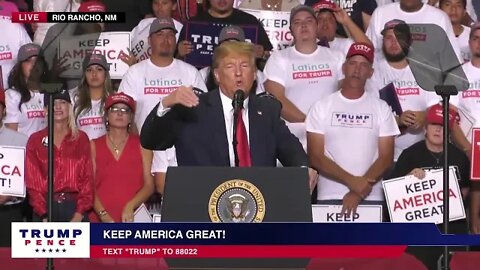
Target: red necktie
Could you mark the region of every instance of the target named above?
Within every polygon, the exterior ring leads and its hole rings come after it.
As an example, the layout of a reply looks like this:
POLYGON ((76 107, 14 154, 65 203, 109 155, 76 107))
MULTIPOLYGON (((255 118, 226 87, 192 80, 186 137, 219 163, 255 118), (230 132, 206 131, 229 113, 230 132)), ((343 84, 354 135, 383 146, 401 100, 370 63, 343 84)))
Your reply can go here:
POLYGON ((248 141, 247 134, 245 126, 243 119, 243 108, 238 114, 236 130, 237 148, 237 152, 239 160, 239 167, 251 167, 251 162, 250 151, 248 141))

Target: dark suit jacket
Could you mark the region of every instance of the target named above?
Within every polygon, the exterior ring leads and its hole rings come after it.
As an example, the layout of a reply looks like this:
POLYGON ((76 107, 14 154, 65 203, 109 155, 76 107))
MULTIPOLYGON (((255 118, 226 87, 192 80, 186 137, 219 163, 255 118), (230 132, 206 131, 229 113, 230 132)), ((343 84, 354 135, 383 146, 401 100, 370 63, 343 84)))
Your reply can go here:
MULTIPOLYGON (((178 166, 230 166, 229 149, 222 104, 218 88, 217 89, 199 96, 199 105, 194 108, 187 108, 183 106, 176 105, 162 117, 156 116, 158 105, 153 109, 146 119, 141 131, 141 143, 144 148, 152 150, 165 150, 175 145, 178 166)), ((248 105, 249 121, 249 137, 252 166, 276 166, 276 159, 280 160, 283 166, 308 166, 307 156, 299 140, 293 135, 280 117, 281 106, 279 102, 269 97, 258 97, 250 94, 248 105)))

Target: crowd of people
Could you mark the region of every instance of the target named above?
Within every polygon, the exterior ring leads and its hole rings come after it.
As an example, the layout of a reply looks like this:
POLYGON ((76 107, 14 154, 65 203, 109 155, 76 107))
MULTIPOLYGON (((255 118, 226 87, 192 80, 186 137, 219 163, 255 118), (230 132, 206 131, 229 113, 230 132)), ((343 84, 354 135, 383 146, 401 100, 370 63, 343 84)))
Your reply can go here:
MULTIPOLYGON (((256 1, 212 0, 147 0, 127 1, 69 0, 0 1, 0 114, 0 145, 26 147, 25 180, 27 199, 0 195, 1 245, 9 245, 10 237, 3 237, 12 221, 47 220, 47 145, 53 142, 55 151, 54 218, 59 221, 132 222, 135 209, 155 194, 163 194, 167 168, 173 166, 279 166, 308 168, 310 186, 314 204, 343 205, 342 211, 351 214, 360 205, 386 205, 381 181, 411 174, 422 180, 429 170, 442 168, 444 131, 441 98, 417 80, 409 54, 414 43, 431 42, 427 29, 410 25, 436 25, 445 32, 445 39, 464 71, 469 84, 468 89, 451 99, 450 125, 444 129, 451 131, 449 146, 451 163, 456 168, 465 207, 468 211, 467 218, 454 223, 455 233, 480 233, 480 188, 470 177, 472 146, 471 130, 461 128, 468 115, 473 128, 480 127, 480 24, 476 22, 476 9, 470 0, 331 1, 263 0, 256 1), (52 76, 50 61, 43 50, 55 25, 44 23, 26 25, 11 23, 9 16, 19 10, 77 12, 127 11, 126 23, 120 24, 100 24, 89 28, 88 32, 131 31, 132 49, 139 42, 147 39, 149 47, 140 57, 131 51, 121 59, 130 67, 119 81, 111 78, 109 61, 102 54, 85 55, 80 77, 65 83, 62 91, 54 94, 52 104, 42 90, 43 83, 52 76), (219 33, 211 65, 200 70, 185 61, 185 57, 196 50, 185 26, 190 21, 226 25, 219 33), (271 38, 258 19, 242 9, 289 12, 289 29, 294 41, 286 48, 277 51, 272 45, 271 38), (236 90, 243 90, 246 98, 238 116, 234 118, 232 101, 236 90), (247 41, 242 25, 254 25, 259 31, 255 45, 247 41), (382 100, 382 91, 393 88, 401 110, 382 100), (54 139, 49 141, 47 129, 47 106, 53 106, 54 139)), ((421 258, 429 268, 434 264, 432 252, 421 258)))

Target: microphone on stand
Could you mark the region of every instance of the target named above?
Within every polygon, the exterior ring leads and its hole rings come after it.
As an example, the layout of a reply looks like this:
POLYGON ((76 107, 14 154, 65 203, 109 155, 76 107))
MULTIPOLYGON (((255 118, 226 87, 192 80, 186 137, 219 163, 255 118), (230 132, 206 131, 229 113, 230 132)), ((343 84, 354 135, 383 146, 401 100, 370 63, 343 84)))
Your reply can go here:
POLYGON ((245 94, 244 91, 240 90, 236 90, 236 91, 234 94, 232 101, 232 105, 234 109, 234 112, 238 112, 237 111, 242 109, 243 107, 243 103, 245 98, 245 94))
POLYGON ((235 91, 232 101, 232 105, 234 110, 233 117, 233 134, 232 143, 234 152, 235 162, 235 166, 238 167, 239 165, 239 160, 238 156, 237 147, 236 147, 238 143, 236 137, 238 114, 242 112, 240 111, 242 110, 245 97, 245 95, 244 91, 239 89, 235 91))

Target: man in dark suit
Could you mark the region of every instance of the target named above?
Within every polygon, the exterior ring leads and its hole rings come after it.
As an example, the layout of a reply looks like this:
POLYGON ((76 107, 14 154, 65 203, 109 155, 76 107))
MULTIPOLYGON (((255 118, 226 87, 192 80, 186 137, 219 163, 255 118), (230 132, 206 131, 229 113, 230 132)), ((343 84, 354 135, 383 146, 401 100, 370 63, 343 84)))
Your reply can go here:
MULTIPOLYGON (((216 48, 213 58, 213 72, 220 88, 198 96, 191 87, 182 87, 162 99, 148 116, 141 131, 141 143, 144 148, 154 150, 164 150, 172 146, 176 147, 177 162, 179 166, 237 166, 234 152, 238 153, 238 166, 276 166, 277 159, 285 166, 308 166, 307 156, 298 139, 289 130, 280 116, 281 104, 272 97, 259 97, 250 92, 256 75, 255 58, 253 45, 243 42, 232 41, 223 43, 216 48), (245 94, 244 107, 238 115, 236 132, 233 131, 233 109, 232 100, 237 90, 242 90, 245 94), (234 137, 233 132, 237 142, 235 149, 232 142, 234 137)), ((316 171, 309 169, 312 190, 316 183, 316 171)))

